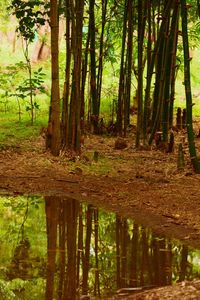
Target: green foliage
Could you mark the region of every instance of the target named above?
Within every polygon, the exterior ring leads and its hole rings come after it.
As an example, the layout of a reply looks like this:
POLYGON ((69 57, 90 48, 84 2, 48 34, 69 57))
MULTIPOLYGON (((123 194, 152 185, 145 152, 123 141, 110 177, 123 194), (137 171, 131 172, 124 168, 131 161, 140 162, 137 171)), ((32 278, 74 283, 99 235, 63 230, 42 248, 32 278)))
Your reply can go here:
POLYGON ((28 79, 23 77, 23 71, 27 71, 27 64, 21 61, 13 65, 8 65, 4 70, 2 69, 0 73, 0 92, 2 92, 1 101, 4 105, 4 109, 5 113, 8 111, 9 99, 14 97, 16 100, 18 105, 18 109, 19 121, 21 121, 22 107, 24 105, 27 112, 34 110, 35 112, 35 118, 36 116, 36 110, 38 110, 40 106, 37 100, 37 97, 42 94, 48 94, 44 86, 44 79, 46 75, 43 71, 42 67, 38 68, 37 70, 33 71, 33 76, 28 79), (31 93, 34 98, 34 102, 30 102, 30 97, 31 93))
MULTIPOLYGON (((40 68, 36 71, 34 71, 34 76, 29 79, 25 79, 16 89, 16 93, 11 94, 10 96, 15 96, 23 100, 29 97, 30 97, 31 94, 35 97, 37 94, 46 92, 43 84, 44 82, 44 78, 45 74, 42 72, 42 68, 40 68)), ((28 105, 26 105, 26 111, 30 111, 33 109, 39 109, 39 104, 35 101, 32 103, 28 103, 28 105)))
POLYGON ((44 10, 44 1, 36 0, 27 1, 19 0, 12 0, 11 5, 8 9, 13 11, 13 13, 16 17, 18 20, 19 24, 17 28, 17 30, 24 39, 30 42, 33 42, 35 38, 35 35, 37 31, 38 27, 45 24, 45 17, 46 13, 44 10))
POLYGON ((17 299, 16 295, 14 293, 9 287, 9 282, 3 281, 5 280, 0 280, 0 299, 5 300, 10 300, 17 299))

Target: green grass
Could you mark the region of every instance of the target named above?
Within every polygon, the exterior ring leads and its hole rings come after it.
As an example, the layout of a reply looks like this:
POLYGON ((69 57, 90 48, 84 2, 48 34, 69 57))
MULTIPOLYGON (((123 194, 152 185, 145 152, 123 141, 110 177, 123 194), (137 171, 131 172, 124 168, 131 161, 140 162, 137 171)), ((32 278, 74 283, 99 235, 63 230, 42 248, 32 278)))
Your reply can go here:
POLYGON ((24 140, 30 140, 40 135, 41 128, 46 126, 47 122, 47 117, 45 114, 42 118, 41 116, 35 121, 33 125, 31 125, 30 118, 25 118, 20 122, 16 120, 16 116, 9 114, 11 115, 6 114, 4 115, 0 114, 0 148, 4 145, 20 145, 20 143, 24 140))

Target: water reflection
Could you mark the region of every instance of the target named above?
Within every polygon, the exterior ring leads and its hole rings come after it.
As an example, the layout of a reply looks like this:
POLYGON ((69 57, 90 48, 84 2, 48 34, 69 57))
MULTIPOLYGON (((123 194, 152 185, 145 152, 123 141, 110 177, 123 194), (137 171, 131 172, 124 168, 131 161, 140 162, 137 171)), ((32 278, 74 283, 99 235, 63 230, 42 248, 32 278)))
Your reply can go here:
POLYGON ((37 197, 23 198, 25 197, 9 198, 1 197, 0 202, 1 213, 0 248, 0 299, 49 299, 77 299, 82 295, 90 294, 98 299, 103 296, 109 299, 116 290, 125 287, 147 287, 167 285, 177 281, 196 278, 200 278, 200 251, 192 249, 166 238, 156 236, 150 229, 137 224, 132 220, 123 218, 96 208, 91 205, 83 204, 71 199, 61 199, 57 197, 45 197, 44 201, 37 197))

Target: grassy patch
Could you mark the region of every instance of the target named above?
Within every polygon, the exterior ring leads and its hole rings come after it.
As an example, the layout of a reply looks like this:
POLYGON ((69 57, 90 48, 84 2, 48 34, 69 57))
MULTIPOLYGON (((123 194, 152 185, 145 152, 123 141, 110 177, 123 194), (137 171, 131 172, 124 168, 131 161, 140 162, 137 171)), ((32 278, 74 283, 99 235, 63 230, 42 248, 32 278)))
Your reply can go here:
POLYGON ((0 115, 0 144, 13 145, 18 145, 24 140, 30 140, 40 135, 41 129, 42 127, 46 126, 47 122, 47 117, 45 114, 42 118, 41 116, 35 121, 33 125, 31 125, 29 118, 26 118, 20 122, 16 120, 16 115, 0 115))

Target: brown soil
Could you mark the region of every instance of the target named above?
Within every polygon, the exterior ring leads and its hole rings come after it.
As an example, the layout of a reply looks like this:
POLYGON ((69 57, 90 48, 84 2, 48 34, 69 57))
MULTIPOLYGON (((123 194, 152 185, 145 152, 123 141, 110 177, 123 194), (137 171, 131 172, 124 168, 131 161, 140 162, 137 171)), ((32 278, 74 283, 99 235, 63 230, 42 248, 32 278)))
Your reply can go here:
MULTIPOLYGON (((153 149, 136 151, 133 146, 133 136, 127 138, 128 147, 119 151, 114 148, 116 138, 107 138, 88 136, 83 147, 81 158, 71 154, 63 153, 57 158, 44 150, 44 141, 42 137, 35 141, 26 141, 14 147, 6 147, 0 153, 0 194, 26 194, 53 195, 77 199, 81 201, 90 202, 96 205, 118 213, 123 216, 132 217, 139 223, 152 227, 155 232, 179 239, 184 243, 200 249, 200 175, 193 172, 187 152, 187 144, 185 144, 185 159, 186 165, 184 170, 177 170, 177 147, 175 147, 174 152, 170 154, 163 153, 162 151, 153 149), (94 160, 93 155, 98 152, 98 161, 94 160)), ((177 134, 176 141, 183 139, 182 135, 177 134)), ((166 299, 161 297, 156 299, 166 299)), ((197 148, 199 143, 197 139, 197 148)))

